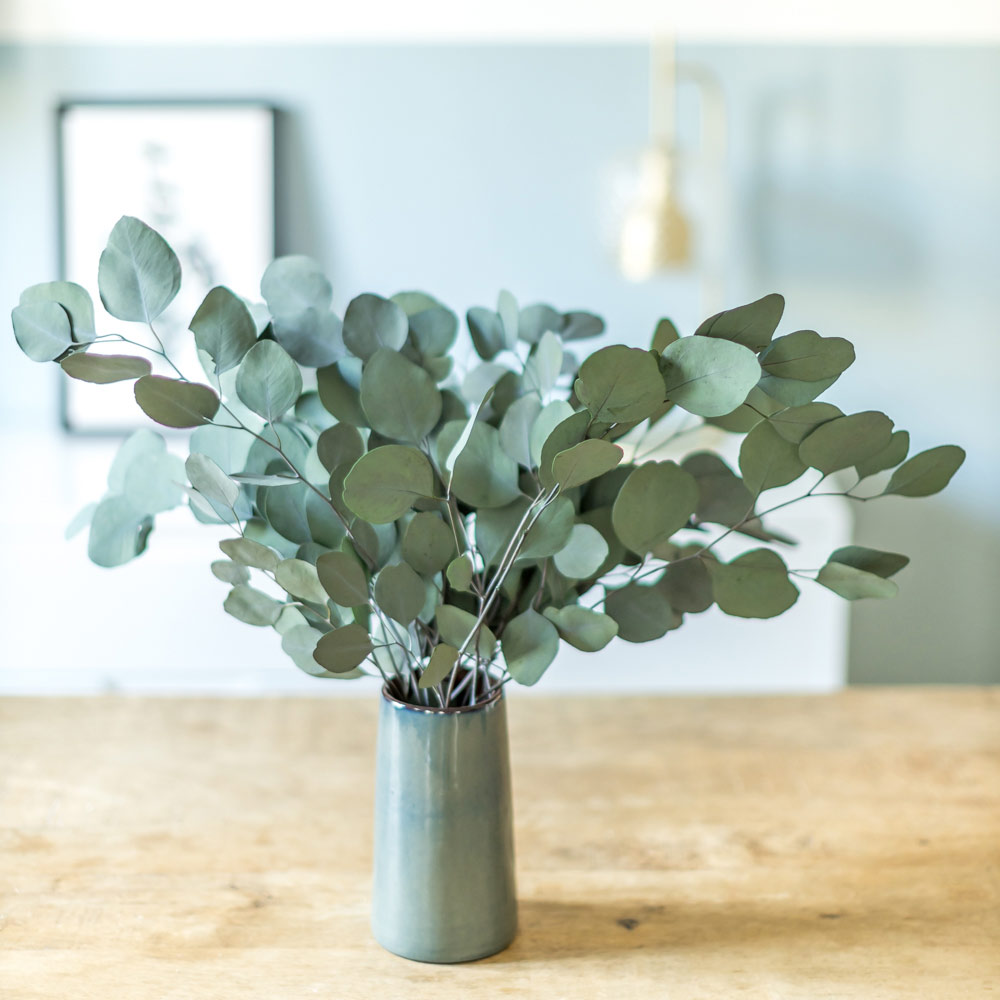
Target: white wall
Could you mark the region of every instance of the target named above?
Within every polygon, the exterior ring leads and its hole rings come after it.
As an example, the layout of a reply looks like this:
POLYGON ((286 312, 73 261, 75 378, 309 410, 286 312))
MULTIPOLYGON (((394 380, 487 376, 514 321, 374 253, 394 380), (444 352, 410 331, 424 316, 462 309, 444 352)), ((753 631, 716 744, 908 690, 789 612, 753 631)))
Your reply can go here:
MULTIPOLYGON (((978 596, 996 592, 1000 529, 993 499, 1000 489, 995 316, 1000 141, 983 123, 1000 109, 1000 64, 994 52, 702 48, 681 51, 719 76, 729 102, 731 202, 725 274, 730 305, 778 288, 789 298, 787 330, 807 326, 856 340, 860 360, 831 398, 853 407, 881 406, 913 433, 916 448, 953 440, 970 448, 969 463, 939 502, 889 501, 859 511, 859 538, 913 555, 898 600, 853 610, 851 677, 1000 680, 1000 625, 978 596)), ((312 253, 329 267, 340 305, 359 291, 427 287, 457 308, 492 300, 503 285, 526 301, 540 298, 601 311, 620 340, 642 343, 660 315, 671 314, 686 331, 703 316, 703 287, 689 274, 629 287, 617 274, 607 237, 608 170, 645 139, 646 55, 641 46, 493 48, 103 49, 44 47, 0 48, 0 117, 6 148, 0 163, 0 299, 9 309, 21 288, 56 273, 52 107, 72 96, 265 96, 290 111, 282 149, 281 250, 312 253)), ((9 336, 0 340, 0 442, 7 457, 0 511, 4 565, 0 611, 0 687, 23 690, 52 684, 81 690, 111 682, 136 688, 216 685, 219 671, 235 670, 239 685, 314 683, 278 659, 276 641, 221 614, 222 587, 207 574, 211 546, 163 520, 147 554, 129 568, 108 572, 86 564, 81 544, 60 541, 62 524, 107 465, 92 445, 67 441, 55 430, 55 371, 23 360, 9 336)), ((778 622, 750 623, 701 616, 658 645, 620 648, 627 665, 611 682, 691 689, 828 688, 844 676, 843 604, 815 587, 778 622)), ((594 660, 558 664, 544 690, 601 679, 594 660)), ((842 514, 834 512, 813 561, 840 543, 848 530, 842 514)), ((686 97, 681 130, 693 137, 693 103, 686 97)))

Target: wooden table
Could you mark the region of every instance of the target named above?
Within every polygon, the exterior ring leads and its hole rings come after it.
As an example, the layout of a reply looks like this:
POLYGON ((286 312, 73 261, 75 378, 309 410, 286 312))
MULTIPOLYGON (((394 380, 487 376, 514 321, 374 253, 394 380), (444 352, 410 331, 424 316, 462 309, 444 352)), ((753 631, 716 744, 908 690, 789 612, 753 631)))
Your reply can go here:
POLYGON ((375 946, 367 930, 375 705, 357 700, 9 699, 0 702, 0 993, 3 1000, 284 1000, 317 997, 345 1000, 495 997, 821 1000, 825 998, 979 998, 1000 995, 1000 689, 871 689, 818 697, 511 700, 522 931, 508 952, 468 966, 437 967, 400 960, 375 946))

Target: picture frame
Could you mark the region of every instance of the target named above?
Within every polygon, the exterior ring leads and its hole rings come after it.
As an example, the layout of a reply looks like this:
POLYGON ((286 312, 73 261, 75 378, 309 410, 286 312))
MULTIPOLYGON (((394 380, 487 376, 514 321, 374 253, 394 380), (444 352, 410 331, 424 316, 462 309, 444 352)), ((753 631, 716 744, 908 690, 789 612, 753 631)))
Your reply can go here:
MULTIPOLYGON (((275 140, 277 108, 263 100, 216 101, 207 100, 66 100, 57 108, 57 146, 60 272, 64 280, 77 282, 89 291, 100 314, 100 299, 95 264, 116 221, 123 215, 136 216, 160 232, 180 257, 183 277, 181 292, 156 324, 156 332, 188 378, 204 378, 187 324, 207 292, 218 284, 252 300, 258 293, 260 276, 275 255, 275 140)), ((123 435, 141 425, 130 383, 98 386, 63 378, 60 403, 62 426, 70 433, 123 435)), ((152 335, 133 324, 98 315, 98 329, 153 344, 152 335)), ((154 374, 174 374, 154 357, 154 374)))

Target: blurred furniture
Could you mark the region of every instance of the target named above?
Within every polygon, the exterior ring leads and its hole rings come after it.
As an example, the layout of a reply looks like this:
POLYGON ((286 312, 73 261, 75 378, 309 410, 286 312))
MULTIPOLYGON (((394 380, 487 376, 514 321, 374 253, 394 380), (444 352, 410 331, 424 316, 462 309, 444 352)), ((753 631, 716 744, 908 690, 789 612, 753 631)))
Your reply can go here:
POLYGON ((368 930, 375 701, 97 698, 3 699, 0 708, 0 994, 13 1000, 176 997, 225 998, 490 996, 620 998, 963 998, 983 996, 1000 981, 1000 800, 1000 692, 987 689, 857 689, 823 697, 523 699, 511 704, 521 916, 521 932, 509 951, 471 966, 437 967, 406 962, 379 949, 368 930))

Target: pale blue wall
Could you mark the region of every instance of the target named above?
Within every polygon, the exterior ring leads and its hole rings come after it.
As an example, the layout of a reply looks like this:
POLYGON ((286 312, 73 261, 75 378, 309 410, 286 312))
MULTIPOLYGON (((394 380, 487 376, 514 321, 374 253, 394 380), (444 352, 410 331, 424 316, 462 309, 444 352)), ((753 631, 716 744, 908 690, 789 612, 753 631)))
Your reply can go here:
MULTIPOLYGON (((681 50, 681 59, 709 67, 725 88, 730 124, 727 170, 733 198, 725 273, 730 304, 778 289, 788 297, 788 330, 802 325, 855 340, 860 360, 832 396, 850 407, 882 407, 912 432, 916 448, 953 440, 969 448, 970 460, 945 497, 869 505, 859 512, 858 540, 908 552, 915 560, 895 603, 859 606, 853 615, 851 673, 854 680, 1000 680, 1000 616, 993 610, 1000 587, 1000 339, 997 335, 1000 209, 1000 56, 996 49, 918 50, 711 47, 681 50)), ((527 302, 538 297, 603 312, 620 340, 640 342, 663 313, 688 326, 701 317, 698 284, 683 276, 631 287, 617 275, 606 239, 607 177, 613 162, 645 141, 647 62, 642 47, 506 47, 191 49, 0 48, 0 304, 9 309, 23 286, 52 276, 56 266, 53 108, 70 97, 265 97, 290 113, 282 147, 281 249, 311 253, 327 264, 341 304, 358 291, 426 287, 457 307, 491 300, 503 285, 527 302)), ((0 420, 7 431, 26 422, 55 424, 55 373, 23 364, 10 337, 0 338, 0 420)), ((691 95, 683 97, 685 137, 695 133, 691 95)), ((1 501, 7 524, 16 519, 8 485, 1 501)))

